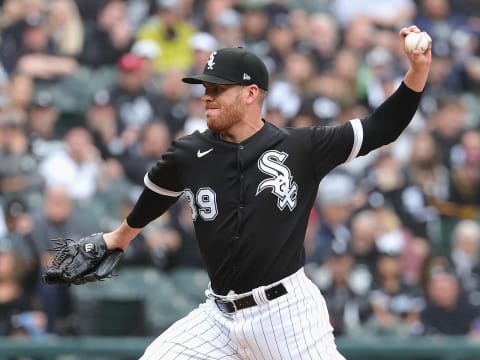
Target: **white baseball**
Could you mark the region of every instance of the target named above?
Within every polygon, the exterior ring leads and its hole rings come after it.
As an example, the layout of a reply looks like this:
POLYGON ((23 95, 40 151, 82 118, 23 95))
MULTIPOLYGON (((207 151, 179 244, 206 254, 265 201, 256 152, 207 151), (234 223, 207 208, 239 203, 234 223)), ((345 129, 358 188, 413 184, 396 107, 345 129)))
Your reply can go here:
POLYGON ((406 51, 410 53, 417 49, 421 51, 421 52, 425 52, 429 46, 431 41, 431 39, 429 35, 425 32, 410 32, 405 38, 405 47, 406 51))

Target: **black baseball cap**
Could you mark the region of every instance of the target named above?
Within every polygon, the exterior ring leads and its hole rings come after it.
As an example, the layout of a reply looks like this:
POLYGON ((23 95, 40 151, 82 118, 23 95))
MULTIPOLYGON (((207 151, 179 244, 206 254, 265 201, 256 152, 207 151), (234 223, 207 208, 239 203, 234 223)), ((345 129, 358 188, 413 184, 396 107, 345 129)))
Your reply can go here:
POLYGON ((219 49, 211 53, 209 59, 206 63, 202 74, 183 78, 182 81, 191 84, 200 84, 204 82, 219 84, 230 84, 247 85, 256 84, 260 89, 268 90, 269 76, 267 68, 261 59, 253 53, 241 47, 236 48, 227 48, 219 49))

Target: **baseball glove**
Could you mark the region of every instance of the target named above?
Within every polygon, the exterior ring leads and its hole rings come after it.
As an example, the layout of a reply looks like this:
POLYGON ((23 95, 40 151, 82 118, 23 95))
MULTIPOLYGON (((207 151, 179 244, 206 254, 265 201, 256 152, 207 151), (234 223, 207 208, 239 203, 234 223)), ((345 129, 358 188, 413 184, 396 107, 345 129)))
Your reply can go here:
POLYGON ((55 252, 55 256, 50 267, 49 266, 43 276, 44 282, 48 284, 67 285, 73 284, 78 285, 90 282, 99 281, 112 276, 112 272, 114 268, 123 256, 123 250, 119 248, 112 250, 108 250, 102 233, 97 233, 84 237, 77 241, 70 239, 53 239, 56 245, 53 249, 55 252))

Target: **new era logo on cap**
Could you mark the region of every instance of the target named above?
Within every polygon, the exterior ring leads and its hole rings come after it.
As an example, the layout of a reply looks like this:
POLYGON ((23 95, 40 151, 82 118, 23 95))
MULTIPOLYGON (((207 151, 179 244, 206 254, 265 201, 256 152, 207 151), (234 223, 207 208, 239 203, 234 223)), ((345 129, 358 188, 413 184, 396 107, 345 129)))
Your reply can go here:
POLYGON ((261 59, 253 53, 243 48, 239 47, 237 48, 225 48, 217 50, 211 53, 209 58, 205 66, 202 74, 183 78, 183 82, 194 84, 200 84, 204 82, 220 84, 230 84, 247 85, 256 84, 260 89, 268 90, 269 76, 267 68, 261 59))

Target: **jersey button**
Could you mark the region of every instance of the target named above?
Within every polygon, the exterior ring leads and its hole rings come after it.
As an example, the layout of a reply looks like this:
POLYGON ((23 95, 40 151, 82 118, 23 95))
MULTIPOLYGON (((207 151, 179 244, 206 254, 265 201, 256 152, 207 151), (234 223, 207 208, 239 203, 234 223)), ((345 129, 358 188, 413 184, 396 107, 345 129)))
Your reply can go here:
POLYGON ((244 148, 244 145, 240 145, 239 148, 239 150, 244 150, 245 146, 244 148))

